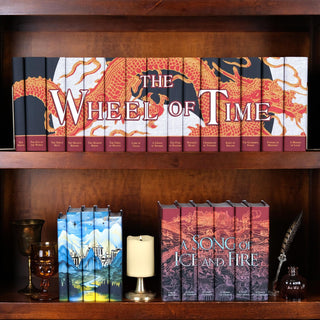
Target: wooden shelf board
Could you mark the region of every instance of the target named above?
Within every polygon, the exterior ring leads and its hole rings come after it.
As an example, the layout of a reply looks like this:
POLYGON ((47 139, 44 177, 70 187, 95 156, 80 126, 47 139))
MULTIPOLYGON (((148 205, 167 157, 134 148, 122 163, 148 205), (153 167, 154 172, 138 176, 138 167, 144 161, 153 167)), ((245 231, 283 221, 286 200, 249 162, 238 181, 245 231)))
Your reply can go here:
POLYGON ((308 300, 300 302, 287 302, 283 301, 267 302, 159 302, 140 303, 128 302, 98 303, 78 303, 56 302, 43 303, 33 302, 0 302, 0 319, 104 319, 128 319, 132 320, 151 319, 234 319, 291 319, 295 318, 302 319, 313 319, 320 318, 320 301, 308 300))
POLYGON ((187 0, 138 0, 134 1, 130 0, 97 0, 85 1, 81 0, 65 1, 43 0, 41 2, 34 0, 1 0, 0 15, 96 15, 153 16, 218 16, 229 15, 234 16, 257 15, 318 15, 320 12, 320 5, 318 0, 260 0, 256 1, 248 0, 231 0, 227 1, 221 0, 205 0, 201 1, 187 0))
POLYGON ((68 169, 315 169, 320 168, 320 152, 254 152, 224 153, 220 152, 212 153, 191 153, 187 152, 183 153, 150 153, 146 152, 136 153, 122 152, 124 153, 115 153, 99 152, 95 153, 81 152, 77 153, 69 152, 12 152, 4 151, 0 153, 0 168, 5 169, 68 169))

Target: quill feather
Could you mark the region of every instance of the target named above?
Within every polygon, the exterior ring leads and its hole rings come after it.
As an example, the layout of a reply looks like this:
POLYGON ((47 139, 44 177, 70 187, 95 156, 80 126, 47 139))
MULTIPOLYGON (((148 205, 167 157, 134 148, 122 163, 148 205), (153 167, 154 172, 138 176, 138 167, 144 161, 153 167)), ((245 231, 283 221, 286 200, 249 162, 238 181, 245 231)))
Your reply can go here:
POLYGON ((301 224, 303 212, 302 210, 301 212, 296 218, 290 226, 287 231, 283 240, 281 247, 280 254, 285 254, 287 253, 292 242, 295 236, 295 235, 301 224))

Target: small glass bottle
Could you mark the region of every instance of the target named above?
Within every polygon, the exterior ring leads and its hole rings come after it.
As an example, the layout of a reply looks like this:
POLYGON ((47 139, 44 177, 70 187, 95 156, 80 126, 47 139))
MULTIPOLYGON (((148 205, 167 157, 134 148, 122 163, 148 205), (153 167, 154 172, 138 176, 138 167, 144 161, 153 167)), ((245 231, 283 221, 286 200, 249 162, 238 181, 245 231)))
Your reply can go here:
POLYGON ((298 273, 298 267, 293 266, 289 266, 288 269, 288 274, 284 276, 281 280, 280 289, 280 293, 282 297, 288 300, 295 301, 299 301, 305 298, 306 292, 306 279, 300 275, 298 273))

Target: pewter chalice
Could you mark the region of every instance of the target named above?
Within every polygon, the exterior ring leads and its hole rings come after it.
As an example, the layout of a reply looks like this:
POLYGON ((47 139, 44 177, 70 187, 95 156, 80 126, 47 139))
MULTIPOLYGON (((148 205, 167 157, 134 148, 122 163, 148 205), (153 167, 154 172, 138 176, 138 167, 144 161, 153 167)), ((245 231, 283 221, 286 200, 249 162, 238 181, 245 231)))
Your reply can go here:
POLYGON ((18 242, 18 247, 21 254, 28 257, 28 285, 24 288, 17 292, 27 295, 31 295, 40 291, 32 284, 31 261, 31 244, 35 242, 41 242, 41 235, 42 227, 45 221, 40 219, 23 219, 21 220, 16 220, 12 222, 15 227, 17 240, 18 242))

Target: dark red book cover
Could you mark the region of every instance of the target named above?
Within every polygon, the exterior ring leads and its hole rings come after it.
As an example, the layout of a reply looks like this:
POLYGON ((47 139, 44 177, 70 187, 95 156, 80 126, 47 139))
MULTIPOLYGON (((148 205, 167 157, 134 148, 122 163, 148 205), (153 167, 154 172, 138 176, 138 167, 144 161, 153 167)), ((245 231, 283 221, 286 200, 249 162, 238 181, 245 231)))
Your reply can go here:
POLYGON ((219 98, 219 135, 220 151, 225 152, 237 152, 241 150, 240 137, 241 133, 240 128, 240 122, 236 117, 236 109, 240 108, 241 102, 241 58, 220 58, 220 78, 219 89, 224 90, 225 94, 220 93, 219 98))
POLYGON ((168 115, 168 101, 169 103, 168 94, 168 58, 147 58, 147 94, 148 110, 145 110, 147 136, 147 152, 166 152, 167 150, 168 115))
POLYGON ((214 234, 214 221, 213 208, 207 203, 195 203, 192 200, 191 203, 196 207, 197 213, 197 235, 194 239, 195 244, 198 250, 198 301, 214 301, 214 248, 213 244, 214 234))
POLYGON ((22 152, 26 151, 26 135, 25 120, 26 122, 25 113, 25 65, 23 57, 13 57, 12 61, 13 71, 13 84, 12 89, 14 112, 14 118, 15 140, 15 147, 16 151, 22 152))
POLYGON ((260 114, 261 106, 261 57, 242 57, 241 72, 241 110, 235 110, 239 112, 235 116, 241 120, 241 151, 261 151, 261 112, 260 114))
POLYGON ((112 152, 125 152, 125 120, 126 76, 126 59, 122 57, 118 57, 116 58, 106 58, 105 83, 106 118, 104 127, 105 143, 105 151, 112 152))
POLYGON ((126 58, 126 116, 125 120, 126 136, 126 152, 142 152, 146 151, 146 120, 144 119, 145 105, 147 101, 147 89, 144 85, 143 76, 145 76, 147 71, 147 65, 146 58, 126 58))
POLYGON ((200 126, 202 115, 201 117, 200 102, 199 94, 200 88, 200 76, 201 72, 200 67, 200 58, 184 58, 184 106, 183 129, 183 151, 192 152, 200 151, 200 126))
POLYGON ((25 87, 26 119, 26 133, 27 151, 46 151, 47 149, 46 113, 46 74, 45 57, 25 57, 25 87))
POLYGON ((197 301, 198 296, 197 291, 198 273, 197 269, 198 262, 197 251, 198 251, 193 239, 197 234, 197 213, 196 208, 189 203, 181 203, 175 202, 176 206, 180 208, 181 226, 181 254, 178 260, 181 266, 181 276, 182 282, 181 291, 182 289, 181 295, 182 301, 197 301))
POLYGON ((66 139, 65 116, 65 93, 66 95, 65 78, 66 71, 65 68, 65 57, 51 57, 46 59, 46 84, 47 106, 47 114, 46 118, 47 124, 47 134, 48 152, 62 152, 66 151, 66 139))
POLYGON ((184 102, 183 93, 184 82, 183 69, 183 57, 169 57, 169 70, 168 74, 172 77, 172 81, 173 85, 168 91, 169 100, 168 113, 168 152, 181 152, 183 149, 183 109, 184 102))
POLYGON ((268 114, 263 114, 262 131, 262 151, 283 151, 284 121, 284 73, 285 57, 264 57, 262 63, 262 97, 263 109, 268 110, 268 114))
POLYGON ((244 201, 245 204, 250 207, 251 215, 251 301, 268 301, 268 296, 269 262, 269 205, 262 201, 259 203, 249 203, 244 201))
POLYGON ((163 301, 181 301, 181 266, 178 262, 180 255, 180 209, 173 205, 165 205, 158 202, 158 206, 160 218, 161 231, 160 235, 161 251, 161 296, 163 301))
POLYGON ((215 272, 214 276, 215 282, 215 301, 233 301, 235 297, 235 258, 234 260, 235 251, 234 208, 227 202, 219 203, 211 203, 209 200, 208 202, 213 208, 214 212, 215 238, 214 236, 215 262, 215 272))
POLYGON ((235 210, 235 251, 234 255, 235 265, 235 299, 241 301, 250 301, 250 277, 251 263, 250 240, 251 242, 250 234, 251 230, 250 209, 245 204, 241 203, 236 203, 228 202, 233 206, 235 210))
POLYGON ((219 58, 201 58, 201 88, 200 95, 201 123, 201 152, 213 152, 219 150, 219 118, 218 105, 219 93, 212 91, 215 90, 219 90, 219 58))
POLYGON ((84 89, 88 91, 86 95, 84 107, 84 150, 90 152, 101 152, 105 151, 104 124, 105 100, 104 96, 105 90, 105 58, 99 57, 84 57, 84 79, 83 77, 84 84, 84 89))
POLYGON ((285 57, 285 81, 284 88, 285 92, 284 113, 284 151, 306 151, 306 145, 308 114, 307 115, 308 103, 308 57, 285 57))
POLYGON ((79 152, 84 151, 84 107, 86 96, 88 92, 84 89, 84 73, 83 58, 71 58, 67 57, 66 60, 66 92, 67 90, 66 99, 66 135, 67 151, 72 151, 79 152))

